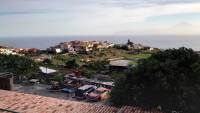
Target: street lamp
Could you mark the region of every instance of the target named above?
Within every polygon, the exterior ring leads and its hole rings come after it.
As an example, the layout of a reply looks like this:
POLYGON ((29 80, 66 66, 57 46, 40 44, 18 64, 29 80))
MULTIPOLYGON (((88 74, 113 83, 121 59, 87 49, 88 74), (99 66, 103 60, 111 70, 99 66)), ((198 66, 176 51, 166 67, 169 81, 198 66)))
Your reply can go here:
POLYGON ((45 62, 44 65, 45 63, 46 71, 46 75, 47 73, 47 64, 49 63, 45 62))

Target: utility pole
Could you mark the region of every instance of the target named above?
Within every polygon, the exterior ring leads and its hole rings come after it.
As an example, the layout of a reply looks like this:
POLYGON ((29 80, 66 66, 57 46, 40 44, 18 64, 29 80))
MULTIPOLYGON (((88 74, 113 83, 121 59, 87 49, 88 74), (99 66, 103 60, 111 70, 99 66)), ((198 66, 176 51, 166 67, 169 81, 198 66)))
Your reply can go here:
POLYGON ((45 62, 46 72, 47 75, 47 62, 45 62))

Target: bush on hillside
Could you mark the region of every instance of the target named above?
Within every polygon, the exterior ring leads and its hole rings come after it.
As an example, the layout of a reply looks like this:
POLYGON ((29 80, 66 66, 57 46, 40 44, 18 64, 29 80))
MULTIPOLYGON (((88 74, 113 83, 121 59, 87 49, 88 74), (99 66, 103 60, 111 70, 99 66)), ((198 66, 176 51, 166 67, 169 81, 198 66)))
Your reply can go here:
POLYGON ((25 74, 34 72, 38 70, 38 65, 32 60, 26 57, 14 55, 0 55, 0 72, 10 72, 16 74, 25 74))
POLYGON ((113 89, 111 93, 111 100, 115 106, 127 105, 132 105, 141 107, 146 108, 157 108, 158 106, 164 111, 171 113, 172 110, 178 111, 182 113, 199 113, 200 109, 200 59, 199 55, 192 50, 183 47, 178 49, 170 49, 156 53, 152 54, 153 55, 149 58, 138 62, 138 66, 132 69, 126 76, 122 78, 117 80, 113 89))

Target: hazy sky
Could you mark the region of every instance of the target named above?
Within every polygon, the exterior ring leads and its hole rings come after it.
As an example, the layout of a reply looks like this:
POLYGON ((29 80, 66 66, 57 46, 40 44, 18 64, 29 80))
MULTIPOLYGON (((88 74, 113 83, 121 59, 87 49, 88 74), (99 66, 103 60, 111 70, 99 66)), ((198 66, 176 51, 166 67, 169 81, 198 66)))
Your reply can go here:
POLYGON ((30 36, 39 36, 72 35, 166 35, 164 34, 171 35, 173 34, 178 35, 200 35, 200 0, 0 0, 0 37, 7 36, 5 37, 30 36))

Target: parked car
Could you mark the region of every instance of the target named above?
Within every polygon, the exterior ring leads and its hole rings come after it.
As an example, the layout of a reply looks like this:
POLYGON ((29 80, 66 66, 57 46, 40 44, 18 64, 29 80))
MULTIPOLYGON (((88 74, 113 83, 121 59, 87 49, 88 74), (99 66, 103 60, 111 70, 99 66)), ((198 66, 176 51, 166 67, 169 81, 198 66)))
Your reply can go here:
POLYGON ((60 91, 67 93, 75 93, 75 89, 66 87, 67 88, 64 88, 60 91))
POLYGON ((92 92, 91 92, 87 95, 87 99, 90 101, 98 101, 105 100, 109 98, 109 94, 110 90, 106 88, 102 87, 100 87, 98 88, 92 92))
POLYGON ((39 84, 40 83, 38 79, 30 79, 29 82, 33 84, 39 84))
POLYGON ((55 81, 51 81, 51 85, 50 88, 47 89, 51 92, 59 92, 61 90, 61 86, 60 86, 59 82, 55 81))
POLYGON ((86 98, 86 94, 87 95, 91 92, 95 90, 97 87, 94 85, 85 85, 83 86, 78 88, 75 93, 75 97, 78 99, 85 99, 86 98))
POLYGON ((82 85, 79 81, 71 80, 66 83, 64 85, 68 87, 78 88, 82 86, 82 85))

